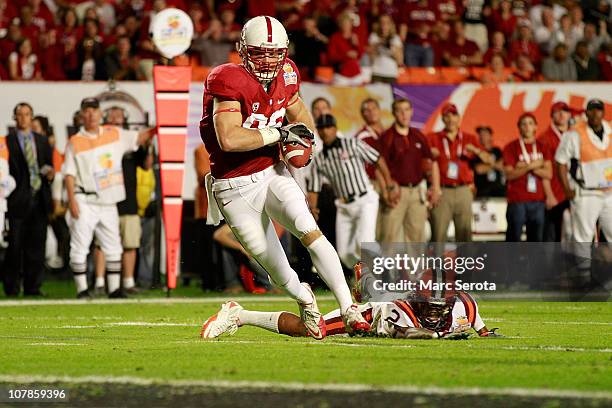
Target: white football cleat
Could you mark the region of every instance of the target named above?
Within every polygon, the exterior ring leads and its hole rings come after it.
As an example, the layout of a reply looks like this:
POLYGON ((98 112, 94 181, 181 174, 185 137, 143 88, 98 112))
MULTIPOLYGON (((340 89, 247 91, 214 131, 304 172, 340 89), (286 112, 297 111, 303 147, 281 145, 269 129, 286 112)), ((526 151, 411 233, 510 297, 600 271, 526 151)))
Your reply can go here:
POLYGON ((238 330, 238 316, 243 307, 234 301, 228 301, 222 305, 221 309, 217 313, 206 320, 203 325, 200 333, 202 338, 207 339, 217 338, 223 334, 232 335, 238 330))
POLYGON ((302 321, 306 327, 310 336, 317 340, 323 339, 326 335, 326 327, 325 322, 318 308, 316 300, 311 288, 307 283, 302 282, 301 284, 309 291, 314 301, 310 304, 303 304, 299 302, 298 303, 300 310, 300 316, 302 321))
POLYGON ((371 326, 363 317, 358 308, 358 304, 353 304, 348 308, 346 309, 342 315, 342 318, 347 332, 352 335, 360 335, 367 334, 370 330, 371 326))

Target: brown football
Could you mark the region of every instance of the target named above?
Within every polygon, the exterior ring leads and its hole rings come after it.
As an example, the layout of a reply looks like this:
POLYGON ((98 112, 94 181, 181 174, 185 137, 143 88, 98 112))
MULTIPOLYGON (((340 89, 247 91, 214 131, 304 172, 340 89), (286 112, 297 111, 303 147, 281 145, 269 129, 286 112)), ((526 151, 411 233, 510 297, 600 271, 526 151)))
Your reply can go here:
POLYGON ((308 139, 304 139, 308 144, 308 148, 298 143, 281 143, 281 150, 282 156, 285 162, 296 168, 301 168, 306 166, 310 162, 312 155, 312 141, 308 139))

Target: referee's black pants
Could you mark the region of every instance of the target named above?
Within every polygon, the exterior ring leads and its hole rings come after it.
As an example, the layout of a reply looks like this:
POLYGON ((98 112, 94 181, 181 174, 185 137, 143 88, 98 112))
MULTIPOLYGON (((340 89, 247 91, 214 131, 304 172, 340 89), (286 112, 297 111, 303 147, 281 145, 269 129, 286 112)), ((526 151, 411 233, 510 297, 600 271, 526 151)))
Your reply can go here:
POLYGON ((45 253, 48 218, 39 192, 31 200, 30 208, 25 217, 21 218, 9 218, 8 246, 3 269, 3 281, 4 291, 7 296, 16 296, 20 294, 22 280, 25 295, 34 295, 39 294, 43 280, 45 253))

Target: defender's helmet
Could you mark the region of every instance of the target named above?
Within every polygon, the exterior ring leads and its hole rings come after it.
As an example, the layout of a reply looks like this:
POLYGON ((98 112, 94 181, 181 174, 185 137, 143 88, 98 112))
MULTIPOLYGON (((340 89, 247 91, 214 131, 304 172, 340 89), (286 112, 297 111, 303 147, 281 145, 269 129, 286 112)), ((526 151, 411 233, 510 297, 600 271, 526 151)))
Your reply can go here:
POLYGON ((245 68, 261 82, 268 82, 274 79, 278 74, 286 60, 289 42, 287 34, 285 29, 279 21, 273 17, 265 16, 258 16, 247 21, 242 30, 240 40, 237 45, 237 49, 242 59, 245 68))

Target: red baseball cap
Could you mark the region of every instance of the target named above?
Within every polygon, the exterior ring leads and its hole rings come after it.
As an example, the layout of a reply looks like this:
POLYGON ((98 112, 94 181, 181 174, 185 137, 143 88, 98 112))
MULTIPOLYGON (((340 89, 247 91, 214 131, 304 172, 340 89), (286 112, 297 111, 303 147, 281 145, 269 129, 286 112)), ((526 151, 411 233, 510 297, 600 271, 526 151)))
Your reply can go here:
POLYGON ((458 115, 459 113, 457 108, 455 104, 449 103, 448 103, 444 105, 441 111, 443 115, 450 113, 456 114, 458 115))
POLYGON ((551 107, 551 115, 555 112, 559 111, 563 111, 572 112, 573 111, 570 107, 566 102, 559 101, 554 103, 551 107))

